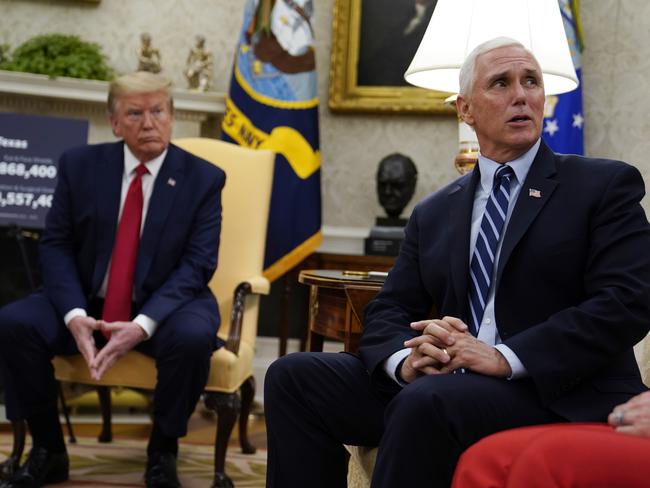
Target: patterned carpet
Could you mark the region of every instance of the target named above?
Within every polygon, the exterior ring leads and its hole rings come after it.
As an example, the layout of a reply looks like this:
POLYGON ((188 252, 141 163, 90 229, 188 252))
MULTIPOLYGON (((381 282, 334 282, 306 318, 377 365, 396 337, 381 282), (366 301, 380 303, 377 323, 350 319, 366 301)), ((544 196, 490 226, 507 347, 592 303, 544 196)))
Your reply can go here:
MULTIPOLYGON (((116 440, 108 444, 101 444, 90 438, 80 438, 77 445, 67 445, 71 463, 70 481, 64 483, 50 486, 62 487, 136 487, 143 486, 143 474, 146 461, 146 441, 132 440, 116 440)), ((202 488, 209 487, 212 481, 213 463, 213 446, 181 444, 178 459, 179 477, 184 488, 202 488)), ((259 488, 264 487, 266 468, 266 451, 260 450, 254 455, 244 455, 237 447, 228 450, 226 472, 232 478, 236 488, 259 488)), ((0 437, 0 462, 5 460, 11 449, 11 436, 3 433, 0 437)))

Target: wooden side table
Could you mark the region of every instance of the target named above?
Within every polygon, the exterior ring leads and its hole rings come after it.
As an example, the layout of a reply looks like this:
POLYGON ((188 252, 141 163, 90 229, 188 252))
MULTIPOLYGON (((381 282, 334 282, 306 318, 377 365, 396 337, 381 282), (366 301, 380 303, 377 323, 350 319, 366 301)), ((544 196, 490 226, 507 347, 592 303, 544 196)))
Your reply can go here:
POLYGON ((300 266, 301 270, 313 269, 334 270, 376 271, 388 271, 394 264, 396 258, 391 256, 363 255, 357 255, 316 252, 304 260, 300 266))
POLYGON ((360 272, 346 272, 338 270, 302 270, 299 275, 299 282, 310 286, 307 344, 307 351, 322 351, 324 338, 329 338, 344 342, 344 350, 350 352, 357 352, 363 325, 362 319, 363 308, 378 293, 386 277, 360 272))
MULTIPOLYGON (((296 300, 292 290, 298 280, 300 272, 304 270, 344 270, 367 271, 388 271, 394 264, 396 258, 391 256, 357 255, 315 252, 309 256, 290 271, 283 279, 284 286, 281 296, 281 313, 278 330, 279 344, 279 356, 285 355, 287 351, 287 346, 290 333, 290 320, 292 307, 300 308, 298 314, 303 318, 299 325, 303 331, 303 321, 308 320, 307 301, 300 293, 300 300, 296 300)), ((300 350, 306 350, 306 336, 300 335, 300 350)))

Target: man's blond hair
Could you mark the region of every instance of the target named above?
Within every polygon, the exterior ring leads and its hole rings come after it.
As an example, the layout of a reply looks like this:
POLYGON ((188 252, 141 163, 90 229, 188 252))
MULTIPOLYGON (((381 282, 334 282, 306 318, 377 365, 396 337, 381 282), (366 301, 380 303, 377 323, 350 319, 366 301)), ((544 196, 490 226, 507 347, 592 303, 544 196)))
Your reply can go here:
POLYGON ((138 71, 136 72, 123 75, 113 80, 109 86, 108 101, 108 110, 110 115, 114 114, 117 102, 119 98, 125 95, 140 93, 148 93, 162 91, 166 94, 169 100, 170 109, 173 113, 173 100, 171 90, 171 81, 159 75, 144 71, 138 71))

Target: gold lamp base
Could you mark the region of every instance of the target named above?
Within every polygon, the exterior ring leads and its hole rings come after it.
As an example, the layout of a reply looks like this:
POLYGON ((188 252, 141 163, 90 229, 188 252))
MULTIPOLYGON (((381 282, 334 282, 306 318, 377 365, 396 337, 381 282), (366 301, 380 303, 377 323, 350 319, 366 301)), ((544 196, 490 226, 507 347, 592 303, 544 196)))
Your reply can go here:
POLYGON ((462 175, 472 171, 478 160, 478 151, 470 149, 461 149, 456 156, 454 161, 454 165, 458 172, 462 175))
MULTIPOLYGON (((462 175, 472 171, 478 160, 479 145, 475 134, 472 128, 471 128, 461 120, 460 116, 458 116, 459 144, 459 151, 454 160, 454 165, 458 172, 462 175)), ((445 105, 456 110, 456 103, 457 93, 445 99, 445 105)))

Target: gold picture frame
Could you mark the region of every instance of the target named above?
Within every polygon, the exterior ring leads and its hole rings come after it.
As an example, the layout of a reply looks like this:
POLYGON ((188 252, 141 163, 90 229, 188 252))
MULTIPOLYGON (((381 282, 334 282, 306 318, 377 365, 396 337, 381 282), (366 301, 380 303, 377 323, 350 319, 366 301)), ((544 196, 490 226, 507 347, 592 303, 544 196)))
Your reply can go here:
POLYGON ((366 86, 358 84, 358 73, 362 15, 361 0, 335 0, 333 16, 333 29, 330 71, 329 96, 328 107, 335 112, 361 112, 419 114, 455 114, 454 110, 443 103, 449 93, 408 86, 366 86))

